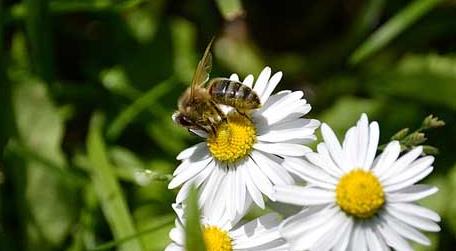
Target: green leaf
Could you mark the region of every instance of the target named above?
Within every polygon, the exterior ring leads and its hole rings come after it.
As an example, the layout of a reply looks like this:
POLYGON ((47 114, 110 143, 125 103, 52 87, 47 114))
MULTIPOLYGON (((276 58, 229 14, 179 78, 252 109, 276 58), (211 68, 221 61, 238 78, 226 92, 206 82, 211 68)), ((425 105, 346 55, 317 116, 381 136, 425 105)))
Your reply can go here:
POLYGON ((320 115, 320 120, 330 125, 335 132, 340 136, 359 119, 362 113, 366 113, 370 116, 374 115, 380 111, 382 104, 380 101, 372 99, 363 99, 354 97, 346 96, 347 97, 342 97, 334 103, 335 104, 320 115))
POLYGON ((350 64, 357 64, 378 51, 384 47, 402 32, 413 24, 424 15, 432 10, 437 4, 441 2, 440 0, 415 0, 389 20, 376 31, 359 47, 354 51, 350 58, 350 64))
POLYGON ((53 61, 51 33, 50 26, 50 22, 48 14, 48 0, 24 0, 28 11, 25 22, 28 37, 31 48, 31 56, 33 68, 39 77, 48 83, 53 81, 54 62, 53 61))
POLYGON ((61 179, 68 173, 66 160, 61 149, 64 128, 62 119, 59 115, 56 108, 50 99, 44 84, 38 80, 24 74, 14 79, 15 83, 12 87, 12 95, 14 114, 18 132, 18 142, 22 149, 29 149, 29 151, 19 151, 15 153, 24 160, 27 176, 26 198, 33 221, 29 222, 31 226, 31 245, 40 243, 48 245, 59 245, 64 241, 68 234, 75 217, 76 209, 73 205, 76 203, 77 196, 76 192, 67 179, 61 179), (36 158, 31 157, 27 152, 33 152, 36 158))
POLYGON ((154 106, 158 99, 168 93, 173 87, 173 80, 166 80, 156 85, 148 91, 143 95, 137 99, 129 106, 122 111, 114 120, 109 127, 107 131, 107 136, 110 140, 114 140, 118 138, 127 125, 132 122, 135 117, 140 113, 147 108, 154 106))
POLYGON ((195 251, 205 251, 204 243, 201 229, 200 220, 200 215, 198 203, 197 192, 196 188, 193 186, 190 191, 188 199, 188 203, 186 209, 185 216, 186 214, 185 231, 185 249, 195 251))
MULTIPOLYGON (((91 120, 87 144, 87 148, 89 159, 91 165, 92 181, 101 204, 103 212, 110 227, 113 235, 116 240, 122 239, 137 234, 133 222, 116 176, 110 163, 109 163, 101 131, 103 124, 103 118, 100 114, 96 113, 91 120)), ((138 251, 143 250, 139 239, 133 239, 121 244, 121 250, 138 251)))
POLYGON ((377 75, 371 76, 371 83, 369 86, 371 93, 378 95, 380 93, 390 96, 402 97, 417 100, 421 103, 427 103, 433 105, 438 105, 445 106, 456 111, 456 99, 453 97, 456 92, 456 57, 451 55, 443 56, 431 54, 429 55, 409 55, 405 57, 395 65, 394 71, 388 70, 377 75))
POLYGON ((216 0, 216 2, 220 11, 226 20, 232 20, 237 17, 243 14, 244 10, 243 12, 242 4, 240 0, 216 0))

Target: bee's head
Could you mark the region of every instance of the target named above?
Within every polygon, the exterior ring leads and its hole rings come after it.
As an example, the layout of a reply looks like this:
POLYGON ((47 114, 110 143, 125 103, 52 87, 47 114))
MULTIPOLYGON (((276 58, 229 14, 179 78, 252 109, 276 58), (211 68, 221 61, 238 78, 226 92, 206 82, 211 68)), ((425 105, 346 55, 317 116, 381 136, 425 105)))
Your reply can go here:
POLYGON ((173 121, 177 124, 186 128, 193 129, 191 128, 196 126, 196 123, 189 117, 178 111, 176 111, 172 116, 173 121))

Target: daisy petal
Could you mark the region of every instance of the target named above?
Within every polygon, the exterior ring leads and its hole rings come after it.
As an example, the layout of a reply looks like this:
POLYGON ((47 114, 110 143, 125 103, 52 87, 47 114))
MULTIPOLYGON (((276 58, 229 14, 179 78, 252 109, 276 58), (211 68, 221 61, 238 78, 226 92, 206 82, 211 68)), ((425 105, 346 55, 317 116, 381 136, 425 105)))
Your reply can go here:
POLYGON ((203 169, 207 167, 208 165, 212 160, 211 158, 207 158, 197 162, 193 163, 187 169, 182 171, 179 175, 175 176, 171 181, 168 186, 168 189, 173 189, 179 186, 183 183, 185 182, 196 175, 203 169))
POLYGON ((400 183, 412 178, 418 175, 429 167, 431 166, 431 165, 434 161, 434 157, 432 156, 427 156, 422 158, 418 159, 410 164, 404 171, 384 181, 384 185, 386 186, 397 183, 400 183))
POLYGON ((257 79, 253 88, 253 89, 260 98, 263 94, 267 86, 269 79, 271 75, 271 68, 269 67, 265 67, 262 71, 257 79))
POLYGON ((249 74, 244 80, 242 83, 248 87, 252 88, 254 80, 254 79, 253 75, 249 74))
POLYGON ((285 143, 274 143, 256 142, 253 147, 258 150, 268 153, 269 153, 277 155, 292 156, 303 156, 307 153, 311 152, 312 151, 309 147, 301 145, 285 143))
POLYGON ((402 222, 386 213, 385 212, 382 216, 382 217, 390 227, 396 230, 399 234, 405 238, 409 239, 426 246, 430 245, 430 240, 423 234, 414 228, 402 222))
POLYGON ((401 237, 397 232, 385 223, 381 223, 383 224, 376 224, 376 230, 381 234, 388 245, 399 251, 413 251, 413 250, 406 240, 401 237))
POLYGON ((375 158, 379 140, 379 126, 377 122, 372 122, 369 127, 369 140, 368 149, 366 155, 366 157, 362 166, 368 168, 366 169, 370 169, 372 166, 373 161, 375 158))
POLYGON ((384 174, 386 170, 391 169, 391 167, 394 162, 398 157, 400 153, 400 145, 398 141, 391 141, 386 147, 380 156, 379 156, 375 166, 373 167, 372 171, 382 180, 384 174))
POLYGON ((283 203, 286 203, 303 206, 314 205, 319 205, 333 203, 335 195, 334 192, 318 188, 312 187, 305 187, 289 185, 287 186, 274 186, 275 192, 275 196, 277 200, 283 203))
POLYGON ((256 163, 250 158, 247 159, 247 160, 249 167, 248 169, 251 179, 256 186, 258 190, 259 190, 268 197, 273 200, 274 200, 273 195, 272 197, 273 192, 274 194, 272 184, 267 177, 260 169, 256 163))
POLYGON ((274 185, 286 185, 294 183, 294 180, 284 167, 279 164, 283 161, 276 156, 265 153, 258 151, 252 151, 251 155, 254 160, 265 174, 271 181, 274 185))
POLYGON ((432 232, 436 232, 440 231, 440 226, 431 220, 424 218, 415 216, 409 213, 405 213, 390 206, 386 206, 386 212, 397 220, 402 221, 409 225, 419 229, 432 232))
POLYGON ((233 81, 235 81, 239 82, 239 76, 237 74, 233 73, 234 74, 231 74, 229 79, 233 81))
MULTIPOLYGON (((252 179, 248 178, 247 178, 244 180, 246 185, 247 190, 249 193, 251 198, 252 198, 256 205, 257 205, 261 208, 264 209, 265 206, 262 194, 261 193, 257 188, 253 182, 252 179)), ((238 165, 238 170, 242 172, 242 176, 245 177, 250 177, 250 175, 247 169, 249 168, 248 166, 240 165, 239 167, 238 165)))
POLYGON ((422 151, 422 147, 418 146, 402 156, 387 170, 385 172, 380 179, 385 180, 389 178, 389 177, 393 177, 402 172, 416 159, 421 155, 422 151))
POLYGON ((265 103, 265 102, 269 97, 272 93, 280 81, 283 75, 282 72, 279 71, 273 75, 269 81, 267 86, 260 98, 261 99, 261 103, 265 103))
POLYGON ((438 192, 438 188, 436 187, 419 184, 418 185, 414 185, 395 192, 390 194, 387 194, 387 201, 390 202, 394 203, 401 202, 409 202, 416 201, 429 196, 437 192, 438 192))
POLYGON ((207 150, 207 146, 206 142, 202 142, 184 150, 177 155, 176 159, 179 160, 187 159, 191 157, 193 158, 191 159, 195 159, 195 157, 193 155, 199 156, 204 154, 199 153, 205 151, 206 156, 208 152, 207 150), (196 154, 197 152, 199 154, 196 154))
POLYGON ((321 127, 321 130, 322 136, 332 158, 337 165, 337 166, 343 170, 348 171, 353 167, 348 165, 343 153, 341 146, 336 136, 333 131, 327 124, 323 123, 321 127))
POLYGON ((438 222, 440 222, 441 219, 439 215, 435 212, 424 207, 410 203, 392 203, 388 205, 388 207, 393 208, 398 211, 416 216, 438 222))

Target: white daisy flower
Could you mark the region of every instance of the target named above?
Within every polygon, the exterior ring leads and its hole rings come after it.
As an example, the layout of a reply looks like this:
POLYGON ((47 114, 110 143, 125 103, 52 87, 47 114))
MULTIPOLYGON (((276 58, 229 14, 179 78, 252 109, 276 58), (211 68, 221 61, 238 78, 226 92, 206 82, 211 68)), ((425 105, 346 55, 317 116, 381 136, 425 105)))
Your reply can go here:
MULTIPOLYGON (((181 202, 187 197, 191 182, 200 188, 199 204, 211 210, 222 210, 227 207, 227 212, 232 215, 241 211, 253 200, 259 207, 264 208, 263 194, 272 199, 273 185, 286 185, 294 182, 288 171, 280 164, 284 158, 301 156, 312 151, 309 147, 302 145, 315 140, 314 132, 319 125, 319 120, 301 118, 311 110, 311 106, 303 98, 303 92, 282 91, 276 94, 271 95, 282 77, 282 73, 278 72, 271 76, 271 69, 267 66, 261 73, 255 83, 252 75, 247 76, 242 83, 252 88, 259 97, 262 105, 259 109, 253 111, 248 117, 233 113, 228 113, 228 122, 221 124, 217 129, 216 135, 197 134, 206 138, 204 142, 200 143, 181 152, 176 158, 182 162, 173 173, 174 177, 168 187, 172 189, 182 185, 176 199, 177 204, 181 202), (216 198, 223 198, 221 203, 214 203, 216 198)), ((229 79, 239 81, 238 75, 234 74, 229 79)))
MULTIPOLYGON (((234 251, 238 250, 284 251, 289 249, 284 239, 280 235, 278 231, 279 218, 277 214, 272 213, 260 217, 245 224, 239 224, 240 214, 234 220, 228 217, 210 216, 202 216, 201 221, 203 238, 207 251, 234 251)), ((178 216, 175 223, 175 227, 170 231, 169 235, 172 243, 168 245, 165 251, 184 251, 185 237, 183 210, 180 206, 173 205, 178 216)))
POLYGON ((416 201, 437 192, 437 187, 415 184, 433 171, 432 163, 435 159, 431 156, 419 157, 422 153, 422 147, 417 147, 400 157, 400 144, 396 141, 390 142, 379 156, 375 159, 379 137, 379 125, 375 122, 368 124, 368 118, 364 113, 356 125, 348 130, 341 146, 334 133, 328 125, 322 124, 321 129, 324 142, 319 144, 317 152, 305 155, 308 161, 296 158, 287 158, 283 164, 309 183, 304 187, 291 185, 275 187, 277 201, 308 207, 282 223, 280 232, 294 250, 391 250, 412 250, 406 239, 428 246, 431 241, 417 229, 434 232, 439 231, 440 227, 435 223, 440 221, 439 214, 416 204, 416 201))

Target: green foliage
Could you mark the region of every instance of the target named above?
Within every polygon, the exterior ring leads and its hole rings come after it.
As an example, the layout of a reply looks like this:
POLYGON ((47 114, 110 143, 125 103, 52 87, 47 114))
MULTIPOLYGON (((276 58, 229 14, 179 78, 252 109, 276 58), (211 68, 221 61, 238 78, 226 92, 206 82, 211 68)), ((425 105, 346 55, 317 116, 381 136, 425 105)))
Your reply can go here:
POLYGON ((193 187, 190 192, 187 206, 185 212, 185 217, 186 215, 185 222, 185 246, 186 250, 205 251, 203 238, 201 229, 200 220, 200 215, 198 203, 197 191, 195 187, 193 187))
MULTIPOLYGON (((134 235, 136 231, 127 206, 116 177, 109 162, 102 137, 101 132, 103 124, 102 116, 100 114, 96 113, 91 120, 87 142, 88 157, 90 162, 92 182, 101 204, 103 211, 112 230, 113 234, 116 239, 122 239, 134 235)), ((131 239, 120 245, 121 250, 128 250, 139 251, 143 249, 139 240, 137 239, 131 239)))
MULTIPOLYGON (((177 99, 190 83, 196 64, 209 40, 215 36, 213 76, 228 76, 235 71, 242 78, 251 73, 256 77, 266 64, 274 71, 283 71, 284 77, 277 89, 304 90, 305 96, 313 108, 308 117, 317 118, 331 125, 339 136, 365 112, 380 124, 382 145, 393 139, 401 141, 404 151, 422 143, 427 154, 437 154, 433 173, 425 182, 439 187, 440 192, 422 202, 442 215, 442 232, 432 235, 432 245, 424 250, 451 250, 456 244, 456 201, 450 200, 456 187, 456 160, 454 153, 456 136, 456 57, 455 42, 456 6, 447 1, 430 0, 402 1, 371 0, 354 2, 349 5, 338 1, 291 2, 222 0, 212 1, 127 0, 123 1, 99 0, 14 0, 0 2, 0 250, 82 251, 87 250, 163 250, 170 241, 168 234, 174 223, 175 214, 170 205, 174 202, 176 193, 167 189, 167 185, 177 164, 176 154, 199 140, 170 121, 177 99)), ((186 229, 189 250, 202 250, 202 239, 196 200, 191 199, 186 213, 189 217, 186 229)), ((271 208, 280 209, 278 205, 271 204, 271 208)))

